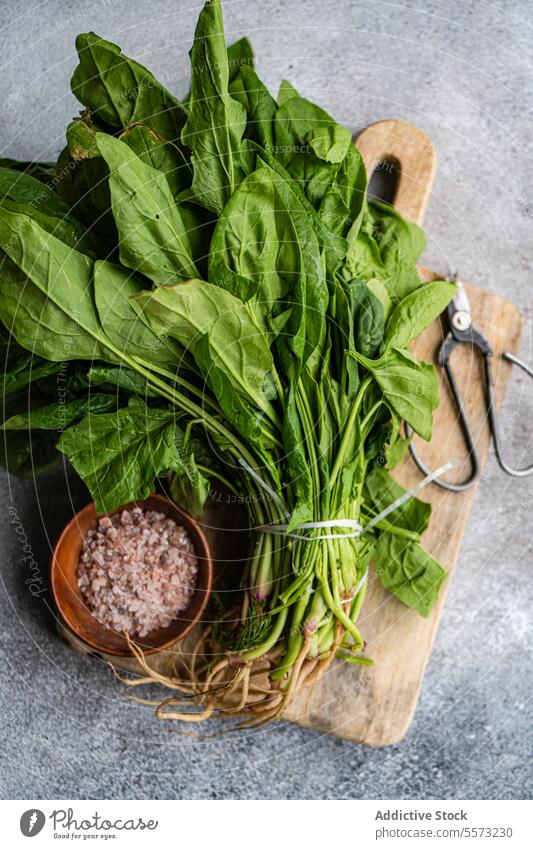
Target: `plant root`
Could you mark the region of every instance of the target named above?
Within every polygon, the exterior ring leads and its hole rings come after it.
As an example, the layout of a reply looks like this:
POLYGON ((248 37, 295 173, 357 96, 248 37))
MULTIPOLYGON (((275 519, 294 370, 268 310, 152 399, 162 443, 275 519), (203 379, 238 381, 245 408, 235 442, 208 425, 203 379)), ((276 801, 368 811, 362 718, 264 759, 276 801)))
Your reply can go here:
POLYGON ((203 722, 216 716, 239 721, 231 727, 212 736, 172 729, 190 736, 209 738, 241 729, 257 729, 274 720, 280 719, 299 693, 305 689, 309 694, 306 707, 315 684, 329 667, 344 635, 344 629, 339 622, 331 649, 324 658, 309 657, 312 635, 305 636, 301 649, 289 673, 288 680, 273 681, 270 676, 283 652, 283 647, 278 646, 256 660, 247 660, 234 653, 224 653, 213 637, 210 626, 204 629, 197 638, 189 655, 175 653, 169 672, 162 672, 152 667, 140 647, 128 638, 128 645, 139 667, 139 676, 133 678, 119 672, 113 664, 109 664, 116 678, 130 688, 157 684, 175 693, 163 699, 145 699, 131 695, 132 700, 155 709, 155 716, 162 721, 171 720, 189 725, 203 722))
POLYGON ((213 704, 208 702, 202 711, 196 712, 174 711, 165 711, 166 706, 183 704, 183 700, 178 697, 169 697, 159 704, 155 712, 156 718, 167 720, 171 719, 183 722, 195 723, 204 721, 212 716, 215 709, 213 704))

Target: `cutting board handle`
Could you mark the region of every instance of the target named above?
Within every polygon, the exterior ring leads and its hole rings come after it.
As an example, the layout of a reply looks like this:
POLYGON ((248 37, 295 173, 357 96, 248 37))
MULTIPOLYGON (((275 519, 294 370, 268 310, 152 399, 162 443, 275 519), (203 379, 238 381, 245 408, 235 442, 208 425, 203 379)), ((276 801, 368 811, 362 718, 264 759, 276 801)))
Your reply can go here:
POLYGON ((436 170, 436 155, 433 145, 427 135, 414 125, 398 120, 383 120, 370 125, 356 137, 355 142, 365 161, 369 182, 376 168, 383 167, 383 163, 390 163, 395 166, 397 177, 396 189, 393 200, 394 207, 406 218, 418 224, 422 224, 432 188, 436 170))

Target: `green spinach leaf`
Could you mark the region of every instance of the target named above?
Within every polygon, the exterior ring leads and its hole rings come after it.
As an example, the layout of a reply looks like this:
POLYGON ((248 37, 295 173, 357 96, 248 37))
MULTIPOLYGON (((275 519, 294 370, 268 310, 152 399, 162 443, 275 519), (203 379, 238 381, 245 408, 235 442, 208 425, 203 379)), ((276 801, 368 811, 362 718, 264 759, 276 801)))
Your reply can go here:
POLYGON ((284 105, 288 100, 294 97, 299 97, 298 93, 294 86, 288 81, 284 79, 281 83, 279 88, 277 97, 277 101, 280 107, 284 105))
POLYGON ((49 431, 31 431, 26 429, 22 431, 5 431, 2 435, 3 444, 0 450, 0 463, 11 474, 22 480, 34 479, 36 475, 56 466, 60 459, 60 454, 56 451, 57 434, 49 431))
POLYGON ((106 163, 100 155, 96 142, 96 130, 89 114, 85 114, 80 118, 74 119, 67 128, 66 134, 67 144, 59 156, 57 166, 57 191, 78 218, 84 222, 90 230, 96 234, 101 244, 100 256, 108 254, 114 249, 118 239, 115 223, 110 209, 111 203, 108 181, 109 172, 106 163))
POLYGON ((55 163, 32 161, 23 161, 10 158, 0 158, 0 167, 18 171, 28 175, 38 180, 45 185, 53 189, 55 185, 56 166, 55 163))
POLYGON ((381 389, 388 404, 424 439, 430 440, 432 431, 432 414, 439 401, 439 383, 434 365, 416 361, 409 351, 389 349, 379 359, 370 360, 357 353, 352 354, 374 377, 381 389))
POLYGON ((151 388, 146 378, 131 369, 125 367, 95 366, 88 370, 88 381, 91 386, 106 386, 114 387, 126 393, 140 396, 141 398, 152 397, 159 397, 158 392, 151 388))
POLYGON ((97 145, 110 170, 109 182, 113 211, 120 239, 120 259, 123 264, 146 275, 158 285, 165 285, 197 275, 185 226, 171 193, 165 176, 138 157, 128 145, 105 134, 97 134, 97 145))
POLYGON ((186 112, 181 103, 162 86, 146 68, 123 54, 118 46, 91 32, 78 35, 76 45, 80 62, 75 70, 71 82, 72 92, 84 106, 88 107, 97 120, 119 130, 137 122, 147 123, 168 141, 178 140, 186 118, 186 112))
POLYGON ((18 203, 5 199, 0 201, 0 206, 9 211, 30 217, 46 231, 60 240, 66 245, 94 257, 99 250, 99 246, 92 235, 83 224, 77 221, 71 216, 60 218, 50 215, 45 211, 32 204, 24 203, 18 203))
MULTIPOLYGON (((366 477, 364 487, 365 499, 372 508, 375 514, 381 512, 405 494, 406 490, 392 478, 388 471, 379 466, 375 466, 371 474, 366 477)), ((417 498, 411 497, 388 515, 384 520, 389 526, 416 532, 420 535, 427 529, 432 511, 431 505, 417 498)))
POLYGON ((180 351, 174 341, 164 336, 158 337, 150 328, 136 299, 146 288, 132 273, 120 266, 104 261, 96 261, 94 269, 94 285, 95 301, 102 328, 113 344, 124 353, 152 363, 174 369, 180 360, 180 351))
POLYGON ((234 80, 242 68, 247 67, 253 68, 254 64, 254 56, 252 47, 248 38, 242 37, 227 48, 229 78, 230 82, 234 80))
POLYGON ((282 333, 278 336, 277 343, 284 370, 292 376, 296 376, 322 339, 324 317, 328 298, 325 267, 318 239, 305 211, 295 206, 294 195, 287 182, 265 163, 259 163, 259 167, 242 182, 219 221, 213 239, 208 278, 244 299, 254 297, 254 311, 265 318, 287 312, 282 333))
POLYGON ((406 348, 408 344, 422 333, 446 308, 458 290, 454 283, 443 281, 436 281, 424 285, 404 297, 398 304, 392 313, 387 323, 384 343, 386 347, 401 348, 406 348))
POLYGON ((254 141, 267 150, 272 149, 274 143, 273 130, 273 121, 277 109, 277 105, 267 88, 262 82, 253 68, 243 65, 231 83, 229 89, 232 97, 243 105, 247 114, 247 124, 245 136, 254 141))
POLYGON ((93 262, 89 257, 72 249, 44 230, 30 217, 0 208, 0 246, 10 259, 4 258, 0 278, 0 317, 7 328, 22 346, 49 360, 101 359, 111 363, 120 359, 106 343, 93 302, 92 285, 93 262))
POLYGON ((154 489, 156 477, 170 471, 184 473, 184 465, 178 450, 175 415, 173 411, 148 407, 139 399, 132 399, 128 407, 111 413, 87 416, 64 432, 58 443, 58 447, 68 458, 89 489, 95 501, 97 512, 102 513, 120 506, 133 500, 147 498, 154 489))
MULTIPOLYGON (((2 391, 2 397, 28 388, 30 384, 43 378, 56 374, 60 367, 58 363, 49 362, 20 347, 13 337, 2 338, 1 352, 2 356, 1 366, 3 375, 1 379, 2 391)), ((0 261, 0 278, 3 274, 5 257, 4 261, 0 261)))
POLYGON ((382 585, 409 607, 416 609, 419 614, 425 618, 429 616, 441 588, 447 576, 446 570, 418 543, 390 533, 382 533, 375 548, 376 570, 382 585))
POLYGON ((142 161, 164 174, 166 178, 173 197, 186 190, 190 184, 191 178, 191 167, 180 148, 172 142, 167 141, 157 134, 155 130, 147 125, 137 124, 125 130, 120 136, 120 140, 126 143, 142 161))
POLYGON ((252 320, 244 304, 227 292, 201 280, 192 280, 186 283, 163 287, 150 292, 141 293, 136 300, 142 308, 151 327, 156 334, 171 336, 195 354, 195 347, 207 333, 214 365, 222 369, 245 396, 264 411, 270 411, 270 400, 276 394, 272 379, 274 364, 266 337, 252 320))
POLYGON ((56 402, 40 407, 35 407, 27 412, 15 414, 7 419, 0 428, 4 430, 26 430, 30 429, 51 430, 62 430, 75 421, 88 414, 96 414, 108 412, 117 408, 117 397, 113 395, 94 393, 86 397, 56 402))
POLYGON ((234 380, 218 362, 215 354, 212 349, 207 332, 194 343, 194 353, 195 359, 205 376, 207 383, 214 393, 227 420, 232 424, 236 431, 261 448, 271 448, 271 442, 266 438, 261 426, 262 414, 257 411, 236 388, 234 380))
POLYGON ((190 148, 193 167, 192 196, 196 202, 219 214, 222 210, 243 176, 240 160, 240 146, 246 123, 246 113, 244 107, 229 94, 229 70, 220 4, 219 0, 209 0, 200 13, 191 54, 192 72, 192 84, 188 118, 182 132, 182 143, 190 148))

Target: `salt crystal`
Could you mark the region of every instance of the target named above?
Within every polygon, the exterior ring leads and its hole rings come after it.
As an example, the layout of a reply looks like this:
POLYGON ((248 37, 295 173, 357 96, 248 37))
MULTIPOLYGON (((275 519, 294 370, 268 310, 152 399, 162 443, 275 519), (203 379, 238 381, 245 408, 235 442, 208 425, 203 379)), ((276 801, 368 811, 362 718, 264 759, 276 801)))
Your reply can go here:
POLYGON ((189 605, 195 588, 197 572, 197 561, 192 543, 185 529, 177 525, 175 521, 156 511, 143 511, 139 506, 110 516, 101 517, 98 522, 98 529, 89 531, 85 537, 78 565, 78 585, 90 610, 101 623, 120 632, 128 631, 132 637, 143 637, 156 628, 167 627, 177 615, 189 605))

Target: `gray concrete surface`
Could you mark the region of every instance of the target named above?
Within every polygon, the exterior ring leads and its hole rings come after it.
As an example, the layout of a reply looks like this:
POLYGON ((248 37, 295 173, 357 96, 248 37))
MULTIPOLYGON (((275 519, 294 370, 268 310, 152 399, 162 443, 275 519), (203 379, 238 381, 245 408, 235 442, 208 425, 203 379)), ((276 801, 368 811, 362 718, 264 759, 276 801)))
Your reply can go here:
MULTIPOLYGON (((520 798, 531 795, 533 773, 531 707, 533 582, 531 578, 532 480, 510 481, 491 460, 486 468, 411 730, 401 745, 374 751, 282 723, 252 734, 201 741, 179 736, 156 724, 148 709, 130 704, 105 667, 74 655, 56 639, 45 595, 37 601, 28 593, 22 551, 8 509, 13 504, 44 576, 51 544, 73 508, 87 500, 79 485, 59 471, 33 484, 2 479, 1 708, 2 759, 0 791, 7 798, 520 798)), ((522 354, 533 363, 531 319, 533 240, 533 5, 525 0, 387 3, 367 0, 226 0, 225 15, 230 40, 249 33, 255 46, 259 73, 275 88, 283 75, 354 130, 380 118, 398 117, 418 124, 432 137, 439 155, 439 171, 426 222, 429 242, 425 263, 437 270, 456 269, 467 279, 514 299, 527 320, 522 354)), ((75 64, 74 36, 92 28, 152 68, 178 94, 187 89, 187 54, 199 5, 158 0, 92 0, 84 4, 46 0, 40 3, 2 0, 0 32, 0 152, 19 158, 53 158, 62 146, 64 127, 77 108, 67 82, 75 64)), ((532 454, 533 386, 516 379, 507 397, 505 422, 510 454, 519 463, 532 454)))

